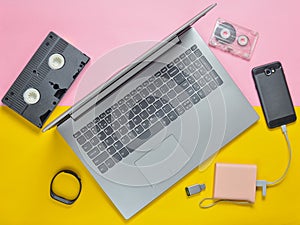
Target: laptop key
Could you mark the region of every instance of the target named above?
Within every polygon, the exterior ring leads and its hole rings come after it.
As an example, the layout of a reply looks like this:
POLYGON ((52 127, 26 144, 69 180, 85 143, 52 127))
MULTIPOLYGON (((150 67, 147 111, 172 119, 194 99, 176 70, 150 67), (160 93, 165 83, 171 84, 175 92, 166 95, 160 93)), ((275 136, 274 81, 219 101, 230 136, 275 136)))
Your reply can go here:
POLYGON ((92 149, 93 146, 92 145, 90 142, 87 142, 83 145, 82 146, 83 150, 86 152, 92 149))
POLYGON ((119 152, 119 153, 122 157, 123 158, 127 157, 129 154, 128 149, 127 151, 126 147, 122 148, 119 152))
POLYGON ((142 119, 146 119, 149 115, 145 109, 144 112, 143 110, 140 114, 140 116, 142 119))
POLYGON ((196 44, 192 46, 191 49, 192 51, 193 49, 193 51, 197 49, 197 45, 196 44))
POLYGON ((87 155, 88 155, 90 159, 92 159, 97 156, 100 152, 100 150, 96 147, 95 146, 92 150, 87 153, 87 155))
POLYGON ((161 77, 161 79, 164 81, 162 82, 167 82, 170 78, 171 77, 167 74, 163 74, 161 77))
POLYGON ((107 135, 108 135, 112 134, 114 130, 109 126, 105 128, 104 131, 106 134, 107 135))
POLYGON ((148 96, 146 99, 146 101, 149 103, 147 104, 152 104, 155 100, 156 99, 152 96, 148 96))
POLYGON ((107 148, 107 152, 111 155, 113 155, 116 151, 115 147, 113 146, 111 146, 107 148))
POLYGON ((198 80, 198 84, 202 87, 207 83, 205 82, 204 78, 202 78, 198 80))
POLYGON ((121 149, 123 147, 123 143, 122 145, 121 141, 118 141, 113 144, 113 145, 117 151, 118 150, 121 149))
POLYGON ((125 135, 128 131, 129 130, 125 127, 127 126, 122 126, 119 130, 119 131, 121 135, 125 135))
POLYGON ((220 77, 216 79, 216 81, 219 86, 223 84, 223 82, 221 78, 220 77))
POLYGON ((134 117, 132 121, 137 125, 142 121, 142 120, 138 114, 136 117, 134 117))
POLYGON ((149 118, 149 120, 152 124, 156 122, 157 121, 157 117, 155 115, 151 115, 149 118))
POLYGON ((112 168, 115 164, 115 162, 110 158, 106 160, 105 163, 108 168, 112 168))
POLYGON ((129 138, 134 139, 137 135, 135 131, 133 130, 129 132, 128 133, 128 137, 131 137, 129 138))
POLYGON ((185 111, 184 107, 180 105, 177 107, 176 107, 175 111, 176 111, 178 115, 182 115, 185 111))
POLYGON ((129 99, 126 103, 131 109, 135 104, 135 103, 133 99, 129 99))
POLYGON ((157 88, 153 85, 155 84, 152 84, 152 83, 148 85, 147 89, 151 92, 152 92, 157 88))
POLYGON ((160 99, 163 104, 165 104, 169 102, 170 98, 166 95, 165 95, 160 98, 162 99, 160 99))
POLYGON ((133 96, 133 100, 137 103, 142 100, 142 98, 140 94, 135 94, 137 95, 133 96))
POLYGON ((185 51, 185 54, 188 55, 191 53, 191 50, 189 49, 185 51))
POLYGON ((194 54, 198 57, 200 57, 202 54, 202 52, 198 49, 194 51, 194 54))
POLYGON ((137 134, 141 134, 144 130, 142 126, 140 125, 134 128, 134 129, 137 134))
POLYGON ((99 122, 101 118, 102 120, 104 118, 106 114, 104 113, 102 113, 102 114, 101 113, 99 117, 96 117, 93 121, 95 124, 99 122), (102 115, 104 116, 102 118, 101 115, 102 115))
POLYGON ((189 58, 184 58, 183 61, 183 63, 187 66, 191 64, 191 62, 189 58))
POLYGON ((136 115, 137 114, 141 112, 141 108, 137 105, 136 106, 132 108, 132 113, 133 111, 136 115))
POLYGON ((90 143, 94 146, 95 146, 100 142, 98 138, 96 136, 94 137, 91 139, 90 138, 90 143))
POLYGON ((186 89, 189 85, 188 81, 186 80, 184 81, 179 85, 183 88, 181 89, 186 89))
POLYGON ((176 97, 176 92, 174 90, 170 90, 167 94, 170 99, 174 99, 172 98, 176 97))
POLYGON ((112 137, 109 137, 105 139, 105 143, 109 146, 109 145, 113 144, 114 141, 112 137))
POLYGON ((118 121, 120 124, 121 125, 125 124, 125 122, 126 124, 128 120, 123 114, 118 120, 118 121))
POLYGON ((85 133, 88 129, 85 125, 83 128, 82 127, 80 131, 83 133, 85 133))
POLYGON ((181 94, 177 96, 177 99, 180 101, 178 102, 182 102, 186 100, 189 96, 186 92, 182 92, 181 94))
POLYGON ((134 128, 135 124, 134 125, 133 121, 129 121, 126 125, 126 127, 130 130, 134 128))
POLYGON ((125 113, 128 109, 128 107, 124 104, 120 106, 119 109, 121 112, 121 113, 125 113))
POLYGON ((196 56, 192 53, 187 57, 193 62, 195 59, 196 61, 196 56))
POLYGON ((107 145, 103 142, 102 141, 99 145, 98 143, 98 147, 100 151, 104 151, 106 149, 107 145))
POLYGON ((154 97, 156 98, 160 98, 162 96, 162 92, 161 94, 160 90, 156 90, 153 94, 154 97))
POLYGON ((190 99, 193 104, 197 104, 200 100, 200 98, 196 93, 192 96, 191 97, 190 99))
POLYGON ((211 89, 207 84, 205 87, 204 85, 203 91, 204 91, 206 96, 210 93, 211 93, 212 90, 211 89))
POLYGON ((203 55, 200 59, 200 60, 203 65, 208 71, 212 69, 212 67, 210 63, 208 61, 203 55))
POLYGON ((170 105, 168 104, 167 104, 162 107, 164 108, 162 108, 165 113, 167 113, 171 111, 172 109, 170 105))
POLYGON ((201 75, 197 70, 193 75, 196 80, 198 80, 201 76, 201 75))
POLYGON ((163 67, 160 71, 162 72, 160 73, 165 73, 167 71, 167 67, 163 67))
POLYGON ((155 115, 159 118, 163 117, 165 115, 163 111, 162 110, 161 108, 160 110, 156 111, 155 115))
POLYGON ((160 89, 161 93, 165 94, 166 93, 170 90, 169 89, 167 85, 165 84, 161 86, 160 89))
POLYGON ((94 164, 97 166, 106 160, 109 156, 110 155, 106 152, 103 152, 95 158, 93 160, 94 164))
POLYGON ((95 134, 99 133, 100 131, 100 127, 97 125, 95 125, 95 126, 91 128, 91 131, 95 134))
POLYGON ((207 81, 205 82, 210 82, 212 79, 210 75, 208 74, 207 73, 204 77, 204 79, 207 81))
POLYGON ((102 131, 97 135, 98 137, 101 141, 105 139, 106 138, 106 134, 102 131))
POLYGON ((119 153, 115 153, 112 157, 115 162, 117 163, 122 160, 122 158, 119 153))
POLYGON ((189 96, 192 96, 194 93, 194 89, 191 87, 190 87, 186 89, 186 94, 187 92, 189 96))
POLYGON ((185 66, 182 62, 178 62, 180 63, 177 63, 177 67, 181 70, 182 70, 186 67, 185 66))
POLYGON ((84 133, 84 136, 88 139, 92 138, 93 137, 93 133, 89 130, 88 131, 84 133))
POLYGON ((92 122, 91 122, 87 124, 87 128, 89 128, 93 127, 94 123, 92 122))
POLYGON ((144 129, 148 129, 150 125, 150 124, 149 120, 145 120, 140 124, 142 125, 144 129))
POLYGON ((142 100, 139 104, 140 108, 143 109, 147 107, 148 105, 147 101, 146 100, 142 100))
POLYGON ((121 141, 123 144, 124 145, 128 144, 130 142, 130 138, 126 135, 124 135, 121 139, 121 141))
POLYGON ((179 85, 184 81, 185 81, 185 78, 184 77, 181 73, 179 74, 178 75, 174 77, 174 81, 179 85))
POLYGON ((174 66, 174 63, 172 62, 168 64, 167 67, 170 68, 174 66))
POLYGON ((152 105, 150 106, 146 109, 149 114, 153 114, 156 110, 154 106, 152 105))
POLYGON ((149 91, 147 89, 143 89, 143 91, 142 89, 140 93, 143 98, 147 97, 149 95, 149 91))
POLYGON ((188 70, 192 73, 194 73, 196 69, 195 68, 192 64, 188 66, 188 70))
POLYGON ((199 60, 195 60, 197 61, 194 61, 194 64, 195 68, 199 69, 199 67, 200 69, 202 65, 199 60))
POLYGON ((116 141, 120 139, 122 135, 117 131, 113 133, 112 132, 111 137, 116 141))
POLYGON ((173 121, 177 118, 177 114, 173 111, 172 111, 167 115, 171 122, 172 121, 173 121))
POLYGON ((98 167, 99 170, 102 174, 108 171, 108 168, 107 167, 104 163, 99 166, 98 167))
POLYGON ((163 83, 161 79, 159 78, 157 78, 154 82, 154 84, 157 88, 161 86, 163 83))
POLYGON ((121 126, 119 122, 117 121, 116 121, 111 124, 111 128, 114 130, 116 130, 121 126))
POLYGON ((210 88, 213 90, 214 90, 219 86, 213 81, 212 80, 209 84, 210 88))
POLYGON ((74 139, 75 138, 78 138, 81 134, 81 132, 79 131, 73 134, 74 139))
POLYGON ((200 90, 200 85, 198 83, 194 83, 192 86, 196 92, 197 91, 200 90))
POLYGON ((170 105, 174 108, 176 108, 180 103, 177 98, 174 98, 174 99, 170 101, 170 105))
POLYGON ((171 121, 170 120, 167 116, 166 116, 162 118, 161 121, 164 126, 168 126, 169 125, 171 121))
POLYGON ((98 124, 98 126, 102 129, 104 129, 107 125, 106 121, 105 120, 101 120, 98 124))
POLYGON ((186 100, 183 104, 183 107, 186 109, 184 110, 189 110, 193 105, 190 100, 186 100))
POLYGON ((176 75, 179 71, 177 67, 175 66, 172 67, 172 68, 168 70, 168 74, 172 77, 176 75))
POLYGON ((167 83, 168 87, 171 89, 175 87, 176 86, 176 82, 175 84, 174 80, 169 80, 167 83))

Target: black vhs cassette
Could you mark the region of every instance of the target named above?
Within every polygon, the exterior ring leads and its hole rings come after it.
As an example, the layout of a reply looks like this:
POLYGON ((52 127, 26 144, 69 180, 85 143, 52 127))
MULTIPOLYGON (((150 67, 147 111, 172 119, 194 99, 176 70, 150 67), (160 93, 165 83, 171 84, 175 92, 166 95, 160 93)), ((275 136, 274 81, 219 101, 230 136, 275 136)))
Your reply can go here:
POLYGON ((223 19, 219 18, 216 23, 215 27, 210 39, 209 44, 210 46, 215 47, 224 51, 240 57, 249 61, 251 57, 258 38, 258 33, 249 29, 227 21, 223 19))
POLYGON ((50 32, 20 74, 1 101, 10 108, 38 127, 41 128, 68 89, 89 60, 90 58, 70 44, 54 33, 50 32))

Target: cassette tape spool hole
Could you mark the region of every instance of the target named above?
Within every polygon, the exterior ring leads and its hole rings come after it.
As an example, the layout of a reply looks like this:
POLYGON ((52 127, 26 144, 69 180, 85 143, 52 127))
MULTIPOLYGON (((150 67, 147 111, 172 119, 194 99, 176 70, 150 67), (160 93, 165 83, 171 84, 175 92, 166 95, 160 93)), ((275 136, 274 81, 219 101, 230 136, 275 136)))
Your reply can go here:
POLYGON ((60 69, 64 66, 65 62, 65 60, 63 56, 60 54, 57 53, 53 54, 49 57, 48 64, 51 69, 56 70, 60 69))
POLYGON ((28 104, 31 105, 36 104, 40 99, 40 94, 38 90, 34 88, 28 88, 23 94, 24 101, 28 104))
POLYGON ((215 31, 215 37, 219 42, 228 43, 226 44, 231 44, 235 41, 236 37, 236 31, 235 29, 230 23, 224 22, 217 27, 215 31))

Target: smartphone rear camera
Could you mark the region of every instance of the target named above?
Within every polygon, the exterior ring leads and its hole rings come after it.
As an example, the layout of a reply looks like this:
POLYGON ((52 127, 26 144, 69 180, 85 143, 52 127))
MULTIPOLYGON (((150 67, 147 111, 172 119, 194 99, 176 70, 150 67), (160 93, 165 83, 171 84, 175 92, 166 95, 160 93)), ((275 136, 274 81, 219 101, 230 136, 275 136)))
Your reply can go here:
POLYGON ((267 76, 270 76, 272 74, 272 70, 270 69, 265 69, 264 71, 267 76))

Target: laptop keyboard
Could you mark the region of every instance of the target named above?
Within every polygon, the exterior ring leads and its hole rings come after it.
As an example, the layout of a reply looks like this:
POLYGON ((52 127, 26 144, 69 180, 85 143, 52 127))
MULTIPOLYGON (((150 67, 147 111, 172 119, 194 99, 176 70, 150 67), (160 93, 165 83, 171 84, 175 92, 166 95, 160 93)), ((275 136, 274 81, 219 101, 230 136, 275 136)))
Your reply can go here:
POLYGON ((197 47, 198 46, 194 45, 180 55, 137 87, 116 103, 107 109, 79 130, 74 133, 73 136, 92 162, 98 169, 101 173, 105 173, 147 141, 150 138, 156 134, 198 103, 221 85, 224 84, 222 80, 205 57, 197 47))

